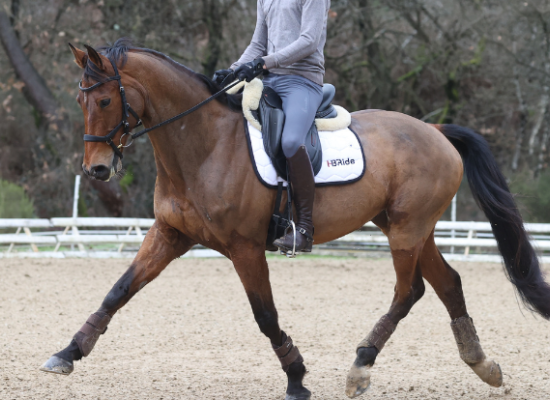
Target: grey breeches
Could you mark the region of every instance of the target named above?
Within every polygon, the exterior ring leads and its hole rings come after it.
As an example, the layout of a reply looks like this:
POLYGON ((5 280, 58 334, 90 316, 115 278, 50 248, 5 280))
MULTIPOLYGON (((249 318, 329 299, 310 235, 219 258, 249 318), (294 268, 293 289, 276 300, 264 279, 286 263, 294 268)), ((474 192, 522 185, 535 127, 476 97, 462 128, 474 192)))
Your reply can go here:
POLYGON ((322 87, 306 78, 295 75, 280 75, 271 73, 265 77, 263 81, 265 86, 269 86, 281 97, 285 116, 285 124, 282 136, 282 148, 285 155, 288 158, 292 157, 296 152, 300 146, 304 145, 306 136, 314 120, 316 111, 317 111, 322 101, 323 95, 322 87))

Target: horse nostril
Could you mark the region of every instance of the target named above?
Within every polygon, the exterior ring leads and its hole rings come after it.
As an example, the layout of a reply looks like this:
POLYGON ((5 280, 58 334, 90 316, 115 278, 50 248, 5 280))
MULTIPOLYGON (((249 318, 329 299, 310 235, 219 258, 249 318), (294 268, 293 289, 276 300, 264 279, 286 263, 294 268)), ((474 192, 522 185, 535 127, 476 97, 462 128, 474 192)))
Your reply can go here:
POLYGON ((110 175, 110 170, 107 166, 103 165, 95 165, 90 167, 89 175, 99 180, 105 181, 109 179, 110 175))
POLYGON ((89 170, 87 169, 85 164, 82 164, 82 169, 85 175, 87 176, 91 176, 91 174, 89 170))

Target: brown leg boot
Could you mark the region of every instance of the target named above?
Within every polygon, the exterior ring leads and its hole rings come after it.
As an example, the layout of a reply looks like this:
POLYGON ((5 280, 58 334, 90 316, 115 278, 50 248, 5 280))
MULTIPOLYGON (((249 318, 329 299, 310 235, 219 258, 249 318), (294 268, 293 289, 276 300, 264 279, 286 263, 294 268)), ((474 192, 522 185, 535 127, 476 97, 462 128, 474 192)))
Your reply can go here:
MULTIPOLYGON (((297 219, 296 226, 296 230, 297 234, 295 252, 311 252, 313 240, 313 230, 312 213, 314 200, 315 184, 313 170, 305 146, 301 146, 298 150, 295 155, 287 159, 288 163, 290 179, 292 186, 297 219)), ((274 241, 274 245, 284 252, 291 253, 294 247, 294 232, 290 228, 283 237, 274 241)))

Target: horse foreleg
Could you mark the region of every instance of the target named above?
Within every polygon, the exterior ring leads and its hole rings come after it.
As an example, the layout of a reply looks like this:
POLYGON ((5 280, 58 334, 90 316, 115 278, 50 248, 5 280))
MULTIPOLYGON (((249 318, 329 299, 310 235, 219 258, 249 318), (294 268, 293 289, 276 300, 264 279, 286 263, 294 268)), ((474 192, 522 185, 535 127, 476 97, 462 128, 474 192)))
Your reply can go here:
POLYGON ((52 356, 40 369, 42 371, 66 375, 70 374, 74 370, 73 362, 89 355, 101 334, 105 333, 108 324, 116 312, 121 308, 140 290, 148 283, 157 277, 171 261, 187 252, 194 244, 191 240, 171 227, 156 222, 148 232, 138 253, 131 265, 109 292, 96 312, 90 316, 86 322, 75 335, 68 347, 52 356))
POLYGON ((268 337, 285 373, 287 374, 288 382, 285 400, 308 400, 311 396, 311 392, 303 386, 302 381, 306 371, 301 354, 290 338, 279 327, 277 311, 274 304, 269 277, 269 272, 264 249, 260 247, 252 250, 248 249, 244 255, 232 255, 232 260, 246 292, 256 321, 261 332, 268 337))
POLYGON ((423 295, 425 289, 420 271, 417 264, 423 243, 422 241, 408 250, 400 250, 398 246, 390 240, 390 245, 392 249, 392 256, 397 278, 393 300, 388 313, 381 318, 363 341, 358 345, 356 359, 348 374, 346 384, 346 395, 351 398, 357 397, 365 392, 370 387, 370 370, 374 364, 376 358, 396 328, 398 322, 408 314, 412 307, 423 295))
POLYGON ((451 326, 459 351, 461 359, 485 382, 492 386, 498 387, 502 386, 503 378, 500 367, 495 361, 487 359, 482 348, 473 323, 467 312, 459 274, 451 267, 446 262, 436 247, 432 233, 431 237, 427 240, 420 259, 420 266, 422 270, 422 274, 432 286, 447 309, 452 320, 451 326))

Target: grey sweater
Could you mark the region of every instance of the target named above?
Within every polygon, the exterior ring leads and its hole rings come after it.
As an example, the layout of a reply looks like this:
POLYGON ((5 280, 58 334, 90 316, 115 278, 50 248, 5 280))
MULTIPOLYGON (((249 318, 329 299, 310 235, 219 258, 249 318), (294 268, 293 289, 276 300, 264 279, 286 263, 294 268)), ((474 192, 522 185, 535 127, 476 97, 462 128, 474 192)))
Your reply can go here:
POLYGON ((264 59, 268 70, 274 73, 300 75, 322 86, 325 71, 323 50, 326 42, 327 18, 331 0, 258 0, 256 28, 251 42, 239 60, 230 67, 234 69, 242 64, 260 57, 264 59))

